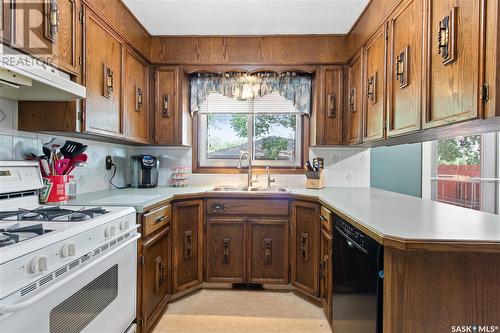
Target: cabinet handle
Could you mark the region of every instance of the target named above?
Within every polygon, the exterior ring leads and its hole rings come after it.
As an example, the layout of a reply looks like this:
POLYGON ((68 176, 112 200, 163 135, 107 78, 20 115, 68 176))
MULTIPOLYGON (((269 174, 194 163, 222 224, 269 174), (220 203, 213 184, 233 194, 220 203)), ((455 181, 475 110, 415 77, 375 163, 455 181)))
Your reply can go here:
POLYGON ((165 281, 165 275, 166 269, 164 264, 162 262, 161 267, 161 284, 162 286, 165 281))
POLYGON ((210 207, 210 212, 213 213, 224 213, 225 211, 225 205, 222 203, 213 203, 210 207))
POLYGON ((321 222, 323 222, 327 220, 323 215, 320 215, 319 217, 321 222))
POLYGON ((192 255, 192 250, 193 246, 192 241, 193 243, 192 234, 192 230, 189 230, 184 232, 184 257, 185 259, 189 259, 192 255))
POLYGON ((355 113, 356 111, 355 103, 355 99, 356 89, 355 88, 351 88, 349 95, 349 107, 351 112, 355 113))
POLYGON ((449 15, 445 16, 439 23, 437 38, 437 46, 438 54, 441 55, 443 66, 452 62, 456 59, 456 18, 458 10, 458 7, 454 7, 450 12, 449 15))
POLYGON ((336 118, 337 112, 337 110, 336 95, 331 94, 333 95, 328 95, 329 108, 328 109, 328 117, 331 118, 336 118))
POLYGON ((154 223, 157 224, 162 222, 166 220, 167 216, 161 216, 157 218, 154 223))
POLYGON ((161 259, 159 256, 154 259, 155 265, 155 280, 156 282, 155 287, 155 291, 158 291, 160 288, 162 284, 162 264, 161 259))
POLYGON ((324 262, 322 259, 319 264, 319 274, 320 280, 324 280, 324 272, 323 274, 324 266, 324 262))
POLYGON ((396 56, 395 71, 395 79, 400 82, 399 83, 400 88, 404 88, 409 85, 408 80, 408 64, 409 46, 407 46, 396 56))
POLYGON ((49 0, 48 2, 44 2, 45 13, 46 17, 45 22, 45 37, 53 43, 57 42, 57 35, 59 31, 60 19, 60 11, 58 5, 57 0, 49 0))
POLYGON ((369 78, 367 84, 367 97, 371 104, 376 104, 377 100, 377 72, 374 72, 369 78))
POLYGON ((270 238, 266 238, 264 239, 265 249, 265 258, 264 263, 267 265, 271 265, 272 263, 272 239, 270 238))
POLYGON ((223 241, 223 264, 229 264, 230 258, 230 239, 228 238, 224 238, 223 241))
POLYGON ((135 111, 138 112, 141 110, 143 103, 143 91, 140 87, 136 85, 135 88, 135 101, 136 99, 135 107, 135 111))
POLYGON ((170 96, 168 95, 163 95, 162 100, 162 117, 165 118, 169 118, 170 116, 169 104, 170 96))
POLYGON ((300 245, 300 250, 301 256, 304 261, 308 261, 309 259, 309 234, 307 233, 303 233, 301 234, 300 245))
POLYGON ((103 92, 103 96, 106 98, 110 98, 113 91, 113 70, 105 64, 103 64, 103 92))

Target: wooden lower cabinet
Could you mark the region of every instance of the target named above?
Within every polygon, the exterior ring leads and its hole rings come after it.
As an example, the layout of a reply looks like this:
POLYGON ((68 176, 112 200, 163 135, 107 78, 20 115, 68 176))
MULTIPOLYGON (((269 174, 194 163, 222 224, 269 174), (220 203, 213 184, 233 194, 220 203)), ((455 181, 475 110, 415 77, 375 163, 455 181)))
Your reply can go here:
POLYGON ((291 283, 300 290, 310 295, 317 297, 319 296, 319 241, 318 243, 320 229, 319 214, 319 205, 314 203, 295 201, 292 205, 292 213, 291 217, 292 225, 291 240, 292 244, 291 248, 292 252, 291 257, 291 283))
POLYGON ((246 255, 245 246, 245 220, 237 218, 207 218, 206 245, 206 276, 207 282, 242 283, 245 281, 245 259, 246 255))
POLYGON ((203 204, 203 200, 190 200, 188 201, 182 201, 174 203, 173 208, 173 258, 172 262, 173 276, 173 293, 177 293, 195 287, 203 282, 203 225, 204 221, 203 204))
POLYGON ((273 283, 284 284, 288 284, 288 220, 284 219, 280 220, 268 219, 248 219, 248 260, 247 264, 248 268, 248 283, 268 284, 273 283))
POLYGON ((163 311, 169 299, 171 292, 171 231, 171 227, 167 226, 159 232, 145 240, 140 247, 140 268, 139 309, 138 313, 139 325, 143 328, 142 332, 148 332, 152 328, 163 311))
POLYGON ((323 309, 328 320, 331 324, 332 316, 332 309, 333 277, 332 278, 333 271, 333 262, 332 258, 333 250, 333 236, 326 230, 322 228, 320 238, 320 270, 319 274, 320 280, 320 298, 322 303, 323 309))

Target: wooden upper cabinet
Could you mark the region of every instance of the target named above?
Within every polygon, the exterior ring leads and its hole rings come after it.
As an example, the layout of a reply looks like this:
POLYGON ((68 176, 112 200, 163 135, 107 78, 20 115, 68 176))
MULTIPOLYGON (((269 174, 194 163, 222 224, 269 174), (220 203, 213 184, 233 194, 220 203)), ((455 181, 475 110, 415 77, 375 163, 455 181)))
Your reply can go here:
POLYGON ((11 1, 9 0, 0 0, 1 11, 0 16, 0 42, 9 45, 11 40, 11 1))
POLYGON ((124 91, 125 138, 136 142, 149 143, 149 130, 150 126, 149 119, 149 66, 142 58, 133 51, 127 48, 125 52, 124 91))
POLYGON ((395 11, 389 21, 388 74, 388 112, 387 116, 388 122, 388 136, 395 136, 419 130, 421 126, 422 92, 422 21, 423 15, 422 0, 409 0, 402 3, 395 11))
POLYGON ((304 292, 316 297, 319 297, 319 239, 320 235, 319 206, 313 203, 295 201, 292 205, 292 210, 291 221, 292 219, 291 246, 292 251, 291 258, 291 284, 304 292))
POLYGON ((178 144, 182 143, 182 125, 181 102, 181 72, 180 67, 169 66, 157 68, 155 75, 155 136, 155 143, 168 145, 171 144, 178 144))
POLYGON ((86 57, 84 82, 87 90, 87 97, 85 101, 85 132, 123 138, 122 87, 122 74, 123 42, 94 14, 89 10, 86 11, 85 38, 85 59, 86 57))
POLYGON ((363 142, 379 140, 384 138, 384 131, 386 96, 386 29, 385 25, 378 30, 365 46, 364 51, 365 70, 364 81, 366 92, 363 99, 364 124, 363 129, 363 142))
POLYGON ((347 144, 356 144, 362 142, 362 112, 363 114, 362 105, 363 105, 362 101, 364 93, 363 90, 362 53, 358 52, 350 63, 348 69, 347 103, 345 110, 346 114, 347 138, 347 144))
POLYGON ((423 124, 425 128, 438 126, 479 117, 482 115, 483 106, 480 89, 484 83, 484 27, 482 26, 485 14, 484 1, 456 0, 426 0, 426 48, 425 52, 426 60, 426 111, 424 115, 423 124))
MULTIPOLYGON (((54 49, 53 53, 55 60, 55 64, 61 69, 74 74, 79 74, 79 69, 78 58, 80 56, 81 49, 78 45, 78 25, 80 24, 79 17, 79 12, 81 9, 78 2, 75 0, 51 0, 56 1, 59 12, 58 27, 57 31, 52 37, 50 33, 44 34, 53 41, 54 49)), ((46 16, 46 20, 50 21, 50 19, 46 16)), ((49 29, 50 23, 49 25, 46 29, 49 29)))
POLYGON ((343 68, 339 66, 322 66, 319 70, 318 74, 319 76, 317 80, 320 92, 320 96, 319 111, 316 116, 316 134, 317 136, 316 145, 339 145, 343 143, 343 128, 342 124, 343 106, 343 77, 344 75, 343 68))
POLYGON ((203 282, 203 225, 204 221, 203 204, 203 200, 192 200, 174 203, 173 210, 173 252, 172 256, 173 260, 173 291, 176 293, 192 288, 203 282))
POLYGON ((245 280, 245 260, 246 256, 245 249, 245 221, 240 218, 209 218, 207 221, 206 244, 206 277, 208 282, 243 283, 245 280))

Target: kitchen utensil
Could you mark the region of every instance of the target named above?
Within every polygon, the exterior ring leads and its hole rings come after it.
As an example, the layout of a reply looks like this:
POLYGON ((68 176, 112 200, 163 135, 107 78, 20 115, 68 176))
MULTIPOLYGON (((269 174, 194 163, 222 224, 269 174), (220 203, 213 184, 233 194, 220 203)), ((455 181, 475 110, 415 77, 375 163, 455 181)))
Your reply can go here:
POLYGON ((68 168, 70 164, 70 159, 66 159, 64 158, 56 161, 55 162, 55 167, 54 172, 55 170, 55 175, 63 175, 68 168))
POLYGON ((41 158, 39 161, 42 172, 45 178, 46 177, 50 175, 50 170, 48 160, 45 158, 41 158))
POLYGON ((60 149, 60 151, 66 159, 67 158, 71 158, 77 156, 81 154, 87 149, 87 145, 78 142, 67 140, 64 144, 60 149))
POLYGON ((65 170, 64 174, 70 174, 75 168, 76 167, 81 167, 86 166, 86 162, 88 158, 88 156, 87 155, 83 153, 83 154, 76 156, 70 160, 70 164, 66 170, 65 170))

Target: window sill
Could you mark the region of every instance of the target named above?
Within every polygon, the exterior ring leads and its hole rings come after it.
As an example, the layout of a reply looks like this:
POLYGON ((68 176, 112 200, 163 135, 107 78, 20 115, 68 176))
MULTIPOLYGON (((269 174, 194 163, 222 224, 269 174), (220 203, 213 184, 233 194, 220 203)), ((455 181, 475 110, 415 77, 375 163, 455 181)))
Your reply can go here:
MULTIPOLYGON (((247 174, 247 168, 243 168, 241 169, 237 168, 233 168, 227 167, 228 168, 218 167, 197 167, 192 169, 192 173, 199 173, 222 174, 247 174)), ((271 174, 305 174, 304 170, 302 168, 298 168, 292 169, 294 168, 278 167, 270 167, 271 174)), ((257 174, 262 174, 266 173, 266 169, 263 167, 252 167, 252 173, 257 174)))

